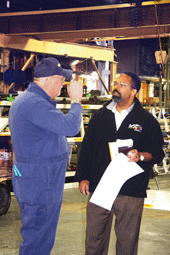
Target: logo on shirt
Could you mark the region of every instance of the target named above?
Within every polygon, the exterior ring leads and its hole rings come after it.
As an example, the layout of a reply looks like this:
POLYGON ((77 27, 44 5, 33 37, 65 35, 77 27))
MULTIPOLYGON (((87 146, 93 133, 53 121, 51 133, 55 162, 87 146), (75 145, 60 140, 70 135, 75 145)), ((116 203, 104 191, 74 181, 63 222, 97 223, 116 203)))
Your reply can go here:
POLYGON ((129 124, 128 128, 131 129, 135 130, 133 131, 141 132, 142 130, 142 126, 137 124, 129 124))

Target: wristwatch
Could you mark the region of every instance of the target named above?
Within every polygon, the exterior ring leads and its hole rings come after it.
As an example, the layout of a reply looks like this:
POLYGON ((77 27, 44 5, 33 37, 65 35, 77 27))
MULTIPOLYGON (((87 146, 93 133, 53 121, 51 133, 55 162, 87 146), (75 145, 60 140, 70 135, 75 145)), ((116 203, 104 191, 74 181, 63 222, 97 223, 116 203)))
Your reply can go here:
POLYGON ((79 103, 80 105, 80 100, 78 99, 73 99, 75 100, 71 100, 71 104, 74 103, 79 103))
POLYGON ((140 161, 144 161, 144 157, 140 152, 140 161))

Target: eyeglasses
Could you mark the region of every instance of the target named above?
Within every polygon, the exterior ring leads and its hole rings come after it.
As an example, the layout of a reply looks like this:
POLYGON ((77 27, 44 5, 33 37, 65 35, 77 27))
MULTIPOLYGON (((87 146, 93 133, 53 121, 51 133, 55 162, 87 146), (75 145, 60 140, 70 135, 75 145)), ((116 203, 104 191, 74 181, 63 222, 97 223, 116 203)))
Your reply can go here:
POLYGON ((64 83, 66 78, 66 77, 59 76, 58 78, 60 78, 64 83))
POLYGON ((133 89, 137 89, 135 87, 131 86, 130 86, 124 82, 119 82, 119 83, 115 81, 114 84, 114 86, 121 86, 119 87, 124 88, 131 87, 133 89))
POLYGON ((118 82, 114 82, 114 86, 120 86, 122 88, 129 87, 129 85, 127 85, 127 84, 123 82, 119 82, 118 84, 118 82))

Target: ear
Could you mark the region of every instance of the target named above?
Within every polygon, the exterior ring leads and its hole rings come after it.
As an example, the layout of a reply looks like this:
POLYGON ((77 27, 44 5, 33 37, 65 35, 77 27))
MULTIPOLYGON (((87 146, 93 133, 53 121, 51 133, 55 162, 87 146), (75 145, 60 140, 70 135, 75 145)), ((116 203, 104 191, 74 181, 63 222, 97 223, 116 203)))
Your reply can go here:
POLYGON ((132 94, 133 95, 135 96, 137 93, 137 89, 133 89, 132 94))

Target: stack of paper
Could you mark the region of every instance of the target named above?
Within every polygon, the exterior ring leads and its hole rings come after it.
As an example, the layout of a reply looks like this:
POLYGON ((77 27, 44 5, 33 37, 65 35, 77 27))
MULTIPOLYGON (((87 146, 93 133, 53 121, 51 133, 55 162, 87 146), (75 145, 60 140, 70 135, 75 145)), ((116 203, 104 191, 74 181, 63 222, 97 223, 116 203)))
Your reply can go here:
POLYGON ((105 171, 93 194, 90 200, 90 202, 91 202, 108 210, 111 210, 113 204, 121 188, 126 181, 132 177, 145 171, 140 166, 134 162, 128 162, 129 158, 122 153, 120 153, 115 156, 105 171))

